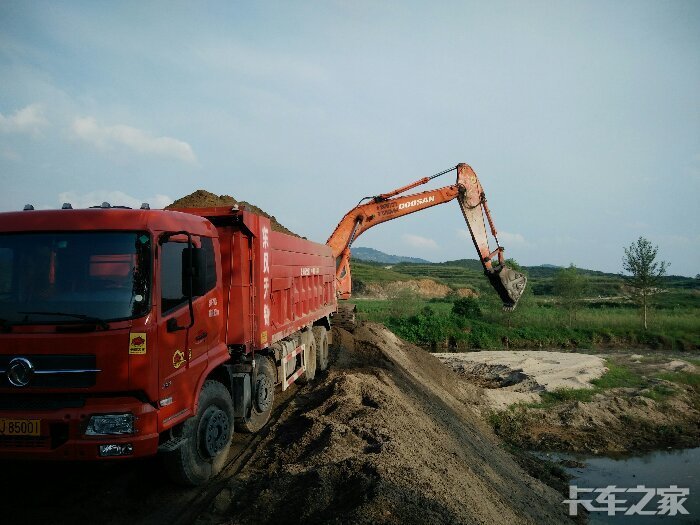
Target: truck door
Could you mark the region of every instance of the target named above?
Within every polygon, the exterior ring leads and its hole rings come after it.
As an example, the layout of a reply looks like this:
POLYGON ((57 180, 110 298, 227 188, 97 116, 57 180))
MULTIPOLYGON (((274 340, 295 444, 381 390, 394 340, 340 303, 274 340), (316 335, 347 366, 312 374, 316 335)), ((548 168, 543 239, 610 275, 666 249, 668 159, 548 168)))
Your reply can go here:
MULTIPOLYGON (((196 339, 208 333, 208 319, 205 308, 200 305, 206 303, 206 297, 193 297, 193 316, 190 311, 186 275, 189 270, 188 257, 188 238, 182 234, 165 238, 160 244, 157 275, 160 293, 158 329, 160 402, 165 420, 178 414, 189 407, 200 373, 206 366, 206 354, 193 360, 192 350, 196 339)), ((198 236, 190 236, 195 253, 201 246, 201 241, 198 236)), ((203 345, 199 343, 196 347, 207 345, 205 340, 203 345)))
POLYGON ((221 338, 220 334, 222 322, 221 310, 222 306, 221 288, 217 287, 216 260, 213 239, 206 237, 195 237, 198 243, 196 263, 198 278, 198 288, 193 299, 193 307, 195 318, 195 324, 189 332, 189 343, 188 365, 196 375, 204 372, 208 361, 208 352, 221 338))

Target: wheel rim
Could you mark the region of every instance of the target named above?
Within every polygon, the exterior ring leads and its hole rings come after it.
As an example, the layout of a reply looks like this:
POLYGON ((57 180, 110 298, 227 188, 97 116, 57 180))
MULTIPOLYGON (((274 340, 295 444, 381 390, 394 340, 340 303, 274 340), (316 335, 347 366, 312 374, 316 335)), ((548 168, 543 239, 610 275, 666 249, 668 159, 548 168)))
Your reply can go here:
POLYGON ((258 376, 256 390, 255 403, 259 412, 265 412, 271 408, 274 392, 274 386, 270 380, 266 375, 262 374, 258 376))
POLYGON ((226 412, 215 406, 209 406, 202 417, 201 433, 200 437, 202 446, 202 451, 206 457, 213 458, 226 447, 230 438, 230 422, 226 412))

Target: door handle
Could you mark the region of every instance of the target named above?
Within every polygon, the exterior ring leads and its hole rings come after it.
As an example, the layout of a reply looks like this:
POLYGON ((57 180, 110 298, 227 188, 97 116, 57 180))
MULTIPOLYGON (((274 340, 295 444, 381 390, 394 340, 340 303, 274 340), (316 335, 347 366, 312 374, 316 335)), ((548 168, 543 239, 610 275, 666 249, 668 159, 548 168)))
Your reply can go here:
POLYGON ((196 335, 195 340, 196 342, 200 342, 205 339, 208 335, 208 332, 204 331, 201 331, 196 335))

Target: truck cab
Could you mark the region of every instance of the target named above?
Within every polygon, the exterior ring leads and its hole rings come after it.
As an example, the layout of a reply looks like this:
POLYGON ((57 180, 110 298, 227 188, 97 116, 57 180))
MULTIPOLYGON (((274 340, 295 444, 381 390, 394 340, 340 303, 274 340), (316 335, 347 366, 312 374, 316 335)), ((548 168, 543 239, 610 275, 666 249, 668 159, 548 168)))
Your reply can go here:
POLYGON ((247 432, 257 432, 270 418, 276 384, 286 388, 298 379, 313 379, 318 358, 321 368, 327 366, 329 316, 336 310, 334 264, 329 247, 273 231, 268 218, 233 208, 214 208, 183 211, 115 208, 106 204, 95 208, 0 213, 0 458, 114 460, 161 454, 168 471, 176 481, 193 486, 204 482, 225 465, 234 425, 247 432))
POLYGON ((136 457, 156 453, 161 433, 191 414, 210 359, 222 361, 228 358, 220 315, 221 294, 217 231, 208 220, 188 214, 152 210, 102 209, 31 211, 0 214, 0 456, 16 458, 86 459, 123 456, 136 457), (190 258, 201 263, 198 276, 187 276, 190 258))

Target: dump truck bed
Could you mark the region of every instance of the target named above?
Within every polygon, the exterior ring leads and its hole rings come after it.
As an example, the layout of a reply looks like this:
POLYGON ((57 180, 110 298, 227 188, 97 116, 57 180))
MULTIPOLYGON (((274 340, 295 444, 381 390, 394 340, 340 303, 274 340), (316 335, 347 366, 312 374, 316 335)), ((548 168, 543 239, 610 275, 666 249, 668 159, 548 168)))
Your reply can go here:
POLYGON ((250 212, 224 207, 220 208, 196 208, 177 210, 207 218, 214 224, 218 232, 222 261, 223 303, 221 310, 226 319, 226 342, 230 345, 245 345, 247 351, 263 348, 335 312, 337 308, 335 288, 335 262, 329 246, 271 230, 270 219, 250 212))

